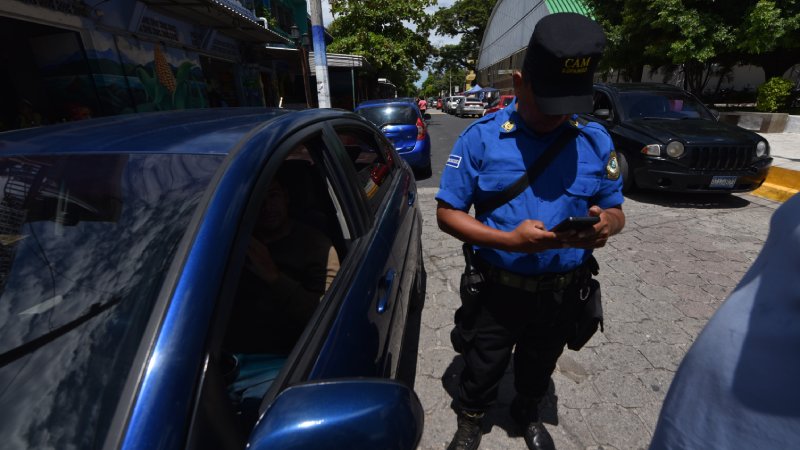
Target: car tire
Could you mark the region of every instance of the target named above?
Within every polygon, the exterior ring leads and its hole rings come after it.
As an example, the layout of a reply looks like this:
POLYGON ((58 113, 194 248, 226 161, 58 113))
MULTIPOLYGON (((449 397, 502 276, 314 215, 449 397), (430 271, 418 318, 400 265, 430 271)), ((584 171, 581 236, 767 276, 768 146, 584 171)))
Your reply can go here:
POLYGON ((619 165, 620 175, 622 178, 622 193, 629 193, 635 191, 635 183, 632 177, 633 177, 629 164, 626 157, 623 152, 618 152, 617 155, 619 165))
POLYGON ((421 168, 416 169, 415 172, 415 177, 417 180, 426 179, 430 178, 432 175, 432 167, 430 163, 426 166, 421 168))

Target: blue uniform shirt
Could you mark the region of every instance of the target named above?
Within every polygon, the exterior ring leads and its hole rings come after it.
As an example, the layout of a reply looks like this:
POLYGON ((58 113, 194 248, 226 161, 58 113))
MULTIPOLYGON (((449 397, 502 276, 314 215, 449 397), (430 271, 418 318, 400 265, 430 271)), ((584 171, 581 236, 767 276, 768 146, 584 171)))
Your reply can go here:
MULTIPOLYGON (((590 206, 597 205, 603 209, 623 204, 624 198, 621 192, 622 183, 611 139, 606 130, 596 122, 577 126, 580 131, 578 137, 563 148, 530 187, 513 199, 478 220, 493 228, 505 231, 513 231, 524 219, 536 219, 542 221, 548 230, 568 216, 586 216, 590 206)), ((576 126, 568 122, 559 129, 542 137, 527 128, 516 110, 516 100, 505 108, 476 121, 461 134, 447 161, 436 198, 460 210, 468 211, 473 204, 497 195, 521 176, 549 146, 566 127, 576 126)), ((570 248, 550 250, 531 254, 502 251, 490 248, 475 247, 479 256, 494 266, 523 275, 564 272, 577 268, 590 256, 591 250, 570 248)))

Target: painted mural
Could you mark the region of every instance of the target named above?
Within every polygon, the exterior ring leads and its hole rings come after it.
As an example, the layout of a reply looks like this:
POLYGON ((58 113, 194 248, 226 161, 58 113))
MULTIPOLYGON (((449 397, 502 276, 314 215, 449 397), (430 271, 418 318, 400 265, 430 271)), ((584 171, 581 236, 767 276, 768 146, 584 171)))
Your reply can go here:
POLYGON ((129 88, 137 112, 162 111, 166 110, 209 107, 206 95, 206 85, 199 62, 199 56, 195 53, 165 46, 159 43, 145 42, 117 36, 116 40, 122 66, 129 88))
POLYGON ((87 60, 77 34, 73 32, 60 32, 30 38, 29 42, 41 77, 42 85, 50 104, 44 123, 55 123, 82 119, 104 114, 98 98, 87 60))

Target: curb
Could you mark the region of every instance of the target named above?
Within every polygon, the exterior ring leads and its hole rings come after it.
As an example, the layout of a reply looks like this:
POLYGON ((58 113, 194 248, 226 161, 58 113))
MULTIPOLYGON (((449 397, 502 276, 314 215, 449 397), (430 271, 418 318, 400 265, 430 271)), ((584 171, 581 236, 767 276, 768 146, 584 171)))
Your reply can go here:
POLYGON ((769 171, 766 179, 762 186, 749 193, 764 198, 780 202, 784 202, 800 191, 800 172, 780 167, 771 167, 769 171))

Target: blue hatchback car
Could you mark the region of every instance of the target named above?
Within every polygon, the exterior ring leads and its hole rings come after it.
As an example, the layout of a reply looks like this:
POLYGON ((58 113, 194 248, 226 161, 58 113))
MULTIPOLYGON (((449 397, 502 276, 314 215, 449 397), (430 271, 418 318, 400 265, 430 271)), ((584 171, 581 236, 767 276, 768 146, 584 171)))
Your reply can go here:
POLYGON ((361 103, 356 107, 355 112, 364 117, 381 129, 384 134, 393 144, 397 152, 414 168, 416 175, 423 179, 431 176, 431 142, 426 121, 431 118, 429 114, 422 115, 418 107, 413 100, 402 99, 389 99, 369 100, 361 103))
POLYGON ((421 250, 421 220, 413 174, 378 129, 356 114, 333 110, 214 109, 125 116, 0 133, 0 296, 0 407, 7 412, 0 424, 0 438, 5 449, 51 448, 166 449, 415 449, 422 433, 423 410, 412 388, 418 331, 408 323, 424 302, 425 275, 421 250))

